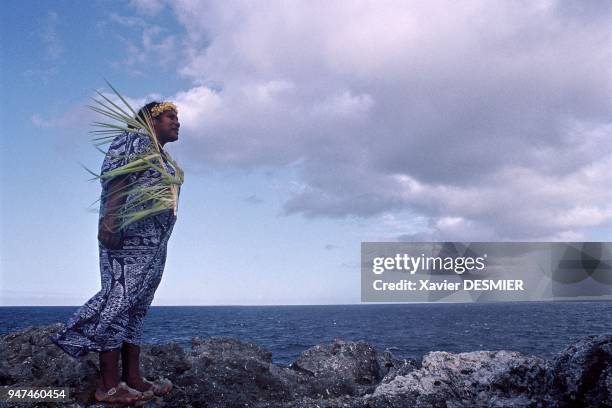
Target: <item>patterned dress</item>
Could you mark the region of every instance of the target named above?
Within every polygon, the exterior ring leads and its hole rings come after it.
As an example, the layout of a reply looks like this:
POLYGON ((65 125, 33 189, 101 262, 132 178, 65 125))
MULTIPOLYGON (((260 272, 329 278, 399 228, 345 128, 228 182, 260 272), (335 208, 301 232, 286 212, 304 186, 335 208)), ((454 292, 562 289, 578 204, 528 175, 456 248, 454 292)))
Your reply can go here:
MULTIPOLYGON (((64 329, 52 337, 52 341, 73 357, 83 356, 91 351, 99 352, 111 350, 120 347, 122 343, 142 344, 142 323, 162 277, 165 263, 167 246, 176 218, 175 210, 170 209, 158 214, 147 217, 128 225, 123 232, 122 248, 111 251, 99 243, 101 282, 101 290, 85 303, 69 320, 64 329)), ((103 163, 101 174, 120 167, 151 148, 151 142, 148 136, 138 133, 124 133, 113 141, 103 163)), ((162 176, 156 170, 150 169, 129 176, 128 182, 146 186, 154 183, 162 176)), ((100 206, 100 220, 103 216, 106 202, 108 182, 102 181, 103 190, 100 206)), ((181 169, 175 169, 171 163, 164 159, 163 164, 170 174, 174 175, 181 169)), ((127 202, 134 198, 128 195, 127 202)))

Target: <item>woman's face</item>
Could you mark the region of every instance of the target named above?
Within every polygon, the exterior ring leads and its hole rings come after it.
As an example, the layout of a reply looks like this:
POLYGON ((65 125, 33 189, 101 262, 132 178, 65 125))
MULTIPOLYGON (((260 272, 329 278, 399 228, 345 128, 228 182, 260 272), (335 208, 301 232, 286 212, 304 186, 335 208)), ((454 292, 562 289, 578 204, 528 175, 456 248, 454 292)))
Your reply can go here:
POLYGON ((180 125, 177 113, 172 110, 166 110, 156 117, 153 122, 154 129, 159 142, 159 143, 163 145, 168 142, 173 142, 178 140, 178 136, 180 125))

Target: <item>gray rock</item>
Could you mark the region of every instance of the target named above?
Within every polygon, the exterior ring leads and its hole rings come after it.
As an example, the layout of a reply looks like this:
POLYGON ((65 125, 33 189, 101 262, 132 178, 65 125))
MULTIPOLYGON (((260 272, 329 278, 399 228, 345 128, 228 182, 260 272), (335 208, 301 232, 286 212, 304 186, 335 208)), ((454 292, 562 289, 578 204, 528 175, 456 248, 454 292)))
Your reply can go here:
POLYGON ((612 407, 612 334, 593 336, 586 337, 565 349, 554 362, 553 369, 554 380, 553 387, 558 393, 557 397, 563 405, 581 407, 612 407))
POLYGON ((407 359, 399 360, 394 357, 389 351, 384 351, 379 358, 379 363, 381 367, 385 367, 386 374, 380 383, 388 383, 398 376, 402 376, 407 374, 419 368, 419 366, 415 360, 407 359))
POLYGON ((253 343, 243 342, 227 337, 214 337, 204 341, 198 338, 192 339, 192 350, 188 353, 191 364, 190 369, 180 374, 167 376, 176 384, 178 391, 166 398, 166 402, 172 406, 205 406, 210 407, 243 406, 252 406, 255 402, 264 400, 279 402, 291 400, 293 394, 289 384, 283 381, 276 367, 272 363, 272 354, 268 351, 253 343))
MULTIPOLYGON (((569 347, 551 362, 536 357, 508 351, 458 353, 432 352, 425 356, 420 367, 414 361, 397 359, 388 351, 380 353, 363 341, 353 342, 336 339, 331 344, 321 344, 304 351, 290 367, 273 365, 271 352, 255 344, 226 337, 194 338, 190 350, 185 350, 175 343, 143 347, 141 355, 143 371, 151 379, 168 377, 175 385, 171 393, 163 398, 156 398, 146 403, 145 408, 174 407, 336 408, 457 407, 599 407, 612 406, 611 336, 588 337, 569 347)), ((52 343, 47 337, 63 328, 61 324, 31 328, 0 336, 0 386, 55 386, 70 387, 72 401, 56 406, 77 408, 109 406, 93 402, 93 396, 99 375, 97 353, 80 359, 71 358, 52 343)))
POLYGON ((93 393, 89 391, 95 389, 99 375, 97 354, 91 353, 82 359, 75 359, 66 354, 50 341, 48 336, 59 331, 63 327, 60 323, 44 327, 29 327, 21 331, 0 336, 0 385, 6 386, 63 387, 71 387, 75 402, 87 403, 93 400, 93 393))
POLYGON ((303 352, 300 356, 289 368, 311 377, 311 382, 320 384, 316 392, 326 398, 348 395, 353 396, 360 396, 373 391, 390 369, 401 364, 387 352, 380 356, 372 346, 362 341, 354 342, 347 342, 340 339, 336 339, 330 344, 317 345, 303 352))
POLYGON ((368 400, 372 406, 390 406, 403 407, 419 406, 428 407, 522 407, 552 404, 552 400, 548 401, 545 397, 550 375, 547 362, 541 358, 523 355, 517 352, 499 351, 493 352, 480 351, 456 354, 444 352, 431 352, 424 357, 421 368, 402 375, 397 375, 393 380, 379 385, 368 400))

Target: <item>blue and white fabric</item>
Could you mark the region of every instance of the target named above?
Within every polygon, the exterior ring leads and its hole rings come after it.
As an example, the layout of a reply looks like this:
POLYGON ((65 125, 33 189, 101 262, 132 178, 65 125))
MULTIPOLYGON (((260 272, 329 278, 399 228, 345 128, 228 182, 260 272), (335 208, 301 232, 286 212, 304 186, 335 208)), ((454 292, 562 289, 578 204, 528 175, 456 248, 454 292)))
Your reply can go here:
MULTIPOLYGON (((127 226, 123 232, 122 248, 111 251, 99 243, 99 250, 101 281, 101 290, 76 311, 67 323, 64 329, 52 337, 52 341, 73 357, 83 356, 91 351, 99 352, 111 350, 120 347, 122 343, 141 344, 143 320, 152 301, 163 274, 166 258, 167 245, 177 217, 171 209, 158 214, 147 217, 127 226)), ((151 149, 151 140, 144 134, 133 132, 126 132, 116 138, 109 148, 102 166, 102 175, 125 164, 151 149)), ((162 176, 156 170, 150 169, 129 176, 129 183, 136 183, 140 185, 151 185, 162 176)), ((102 187, 100 219, 102 218, 106 202, 108 182, 102 179, 102 187)), ((176 169, 163 158, 163 166, 174 176, 176 169)))

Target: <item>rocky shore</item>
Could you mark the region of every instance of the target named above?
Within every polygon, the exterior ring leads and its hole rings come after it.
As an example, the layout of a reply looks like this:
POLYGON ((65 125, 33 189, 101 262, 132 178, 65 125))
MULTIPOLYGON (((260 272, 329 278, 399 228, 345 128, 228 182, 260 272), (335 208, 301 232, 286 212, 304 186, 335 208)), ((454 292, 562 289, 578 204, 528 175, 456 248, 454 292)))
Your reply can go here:
MULTIPOLYGON (((554 359, 548 360, 511 351, 477 351, 457 354, 440 351, 429 352, 420 362, 396 359, 389 351, 380 352, 365 342, 355 342, 338 339, 329 344, 320 344, 305 351, 288 368, 272 364, 272 354, 261 346, 227 337, 193 338, 191 349, 187 350, 174 343, 142 347, 143 370, 149 378, 167 377, 176 385, 169 395, 149 401, 144 407, 255 407, 313 407, 387 408, 410 407, 612 407, 612 334, 587 337, 568 347, 554 359)), ((97 354, 91 353, 85 358, 77 360, 65 354, 48 340, 49 335, 61 329, 61 324, 31 328, 0 336, 0 386, 71 387, 71 402, 63 404, 40 403, 36 406, 87 407, 109 406, 94 403, 93 398, 98 372, 97 354)))

